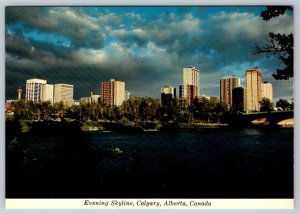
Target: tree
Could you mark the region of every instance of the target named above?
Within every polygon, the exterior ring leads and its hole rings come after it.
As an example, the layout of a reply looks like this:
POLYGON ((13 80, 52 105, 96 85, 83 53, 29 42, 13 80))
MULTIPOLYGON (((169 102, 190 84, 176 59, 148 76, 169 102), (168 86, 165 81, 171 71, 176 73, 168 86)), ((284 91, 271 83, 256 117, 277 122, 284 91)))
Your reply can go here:
POLYGON ((205 122, 209 122, 210 105, 210 103, 208 99, 204 97, 201 97, 199 100, 199 106, 200 120, 204 121, 205 122))
MULTIPOLYGON (((273 74, 273 77, 278 80, 286 79, 285 80, 289 79, 293 77, 293 64, 294 43, 293 34, 279 34, 281 33, 276 34, 270 31, 269 38, 264 46, 260 46, 256 45, 253 50, 253 54, 265 54, 268 56, 276 56, 280 60, 281 60, 285 67, 282 69, 276 69, 276 73, 273 74)), ((268 6, 266 10, 261 12, 261 16, 263 20, 268 21, 273 18, 284 14, 288 11, 293 11, 293 8, 289 6, 268 6)))
POLYGON ((17 101, 13 103, 13 106, 14 118, 18 120, 19 119, 24 119, 26 118, 28 113, 28 109, 26 105, 25 100, 21 99, 17 100, 17 101))
POLYGON ((291 105, 287 100, 283 99, 279 99, 276 103, 276 107, 281 107, 282 109, 286 109, 291 107, 291 105))
POLYGON ((39 107, 42 120, 48 120, 51 116, 51 102, 49 101, 44 101, 46 102, 42 102, 37 106, 39 107))
POLYGON ((38 119, 38 121, 40 116, 40 112, 38 106, 38 105, 31 100, 28 100, 26 104, 27 105, 28 113, 28 119, 33 119, 31 120, 38 119))
POLYGON ((159 105, 159 100, 155 100, 151 97, 148 97, 144 98, 139 107, 139 112, 142 118, 142 120, 146 120, 148 122, 149 119, 153 121, 156 117, 157 116, 157 112, 160 106, 159 105))
POLYGON ((220 119, 222 115, 224 115, 227 111, 227 105, 223 102, 218 102, 217 104, 216 102, 215 108, 213 110, 217 117, 217 122, 220 123, 220 119))
POLYGON ((270 101, 271 100, 265 97, 264 97, 259 101, 261 108, 260 106, 260 111, 263 112, 270 112, 273 107, 273 103, 270 101))
POLYGON ((53 104, 53 113, 54 115, 58 115, 61 119, 64 117, 64 109, 65 111, 63 101, 59 101, 61 102, 57 102, 53 104))

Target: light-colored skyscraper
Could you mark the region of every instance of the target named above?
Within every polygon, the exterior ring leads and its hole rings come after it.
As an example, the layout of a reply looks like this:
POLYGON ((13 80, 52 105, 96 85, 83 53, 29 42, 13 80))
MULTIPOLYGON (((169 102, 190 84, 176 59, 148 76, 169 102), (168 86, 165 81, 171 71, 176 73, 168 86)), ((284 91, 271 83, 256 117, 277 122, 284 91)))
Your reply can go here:
POLYGON ((248 70, 247 69, 245 73, 246 77, 246 84, 245 99, 246 97, 245 104, 245 108, 246 112, 257 111, 261 110, 260 109, 260 106, 259 101, 261 100, 262 96, 262 74, 258 69, 256 66, 255 68, 248 70))
POLYGON ((228 78, 224 78, 220 79, 220 101, 225 103, 227 105, 232 106, 232 91, 235 87, 239 87, 240 85, 240 78, 232 77, 226 77, 228 78))
POLYGON ((268 98, 272 103, 273 99, 273 95, 272 84, 268 82, 263 82, 262 85, 262 97, 265 97, 268 98))
POLYGON ((50 101, 52 105, 54 101, 54 85, 50 84, 44 84, 43 86, 42 84, 41 99, 42 103, 44 101, 50 101))
POLYGON ((36 103, 40 103, 41 99, 42 90, 43 90, 42 86, 46 84, 48 82, 46 80, 38 79, 30 79, 26 81, 26 92, 25 99, 27 100, 31 100, 36 103))
POLYGON ((200 77, 199 70, 194 67, 185 67, 187 68, 183 68, 183 83, 180 87, 180 97, 183 98, 187 99, 188 103, 190 104, 192 103, 194 98, 199 96, 200 94, 200 85, 199 80, 200 82, 200 77))
POLYGON ((111 81, 102 82, 100 85, 101 97, 101 101, 106 104, 110 106, 116 105, 117 106, 123 105, 122 104, 125 98, 125 82, 119 81, 117 81, 113 79, 109 80, 111 81))
POLYGON ((59 83, 61 84, 55 84, 54 87, 54 103, 62 101, 66 106, 71 106, 73 104, 73 100, 74 86, 69 84, 59 83))

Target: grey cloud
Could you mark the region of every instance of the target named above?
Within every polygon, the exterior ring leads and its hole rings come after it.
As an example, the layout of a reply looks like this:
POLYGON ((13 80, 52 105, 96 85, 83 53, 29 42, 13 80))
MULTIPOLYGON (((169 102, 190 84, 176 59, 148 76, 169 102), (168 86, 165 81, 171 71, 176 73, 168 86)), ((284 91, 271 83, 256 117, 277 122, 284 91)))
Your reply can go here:
MULTIPOLYGON (((92 49, 96 50, 96 44, 103 42, 101 38, 97 38, 97 31, 101 32, 105 22, 104 18, 95 26, 96 22, 89 17, 80 21, 92 24, 87 28, 89 33, 95 31, 94 37, 84 32, 75 32, 74 29, 80 29, 81 23, 75 20, 79 12, 71 12, 67 18, 61 10, 60 16, 65 17, 58 20, 64 20, 65 27, 72 25, 72 19, 75 23, 73 29, 65 29, 57 30, 60 34, 71 38, 78 48, 65 48, 31 40, 26 41, 21 36, 13 38, 7 37, 7 44, 6 71, 14 73, 14 77, 9 73, 6 78, 13 79, 17 82, 25 82, 26 78, 39 74, 53 83, 62 82, 70 83, 75 85, 75 98, 86 96, 90 91, 99 92, 99 82, 113 78, 126 81, 126 89, 131 91, 134 95, 159 97, 159 90, 162 85, 170 84, 177 88, 182 82, 182 67, 193 65, 200 69, 203 88, 202 92, 208 95, 215 95, 219 94, 217 86, 219 79, 223 74, 230 73, 232 68, 240 69, 237 73, 244 75, 243 65, 254 63, 264 68, 264 72, 269 73, 277 66, 276 59, 267 59, 263 56, 255 56, 251 55, 251 49, 255 43, 264 43, 268 31, 273 29, 280 30, 292 26, 291 18, 287 16, 266 28, 269 23, 258 21, 259 17, 249 14, 248 24, 244 26, 247 19, 247 15, 222 14, 222 18, 210 19, 206 30, 202 30, 202 19, 188 15, 180 17, 173 14, 164 14, 152 22, 135 25, 129 30, 115 29, 109 34, 118 40, 115 44, 111 44, 93 57, 92 49), (18 55, 22 60, 10 56, 10 54, 18 55), (133 52, 132 48, 138 49, 138 53, 133 52), (79 35, 70 37, 74 33, 79 35), (231 33, 234 28, 236 33, 231 33), (258 30, 261 32, 251 32, 258 30), (239 22, 234 24, 231 22, 239 22)), ((62 28, 62 24, 47 24, 49 31, 54 32, 58 26, 62 28)), ((7 86, 7 94, 15 94, 14 84, 7 86)), ((64 12, 70 8, 63 8, 64 12)), ((35 28, 39 26, 35 23, 35 28)), ((290 91, 291 87, 286 90, 290 91)))
POLYGON ((8 53, 20 56, 29 56, 32 50, 32 48, 31 44, 27 41, 24 40, 24 38, 20 38, 10 34, 6 32, 5 35, 5 49, 8 53))
POLYGON ((82 47, 91 48, 102 48, 104 45, 104 38, 103 31, 97 23, 95 19, 86 15, 79 14, 76 10, 72 10, 71 8, 59 8, 35 7, 6 7, 6 15, 7 23, 17 22, 17 21, 25 24, 29 27, 40 31, 44 31, 64 36, 70 39, 73 45, 78 48, 82 47))

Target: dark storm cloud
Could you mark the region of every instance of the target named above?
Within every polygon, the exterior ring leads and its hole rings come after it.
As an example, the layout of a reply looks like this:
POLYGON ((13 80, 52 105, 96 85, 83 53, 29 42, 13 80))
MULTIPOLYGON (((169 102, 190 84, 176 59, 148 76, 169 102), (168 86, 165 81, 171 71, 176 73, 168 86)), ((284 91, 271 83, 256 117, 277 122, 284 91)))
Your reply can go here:
POLYGON ((24 40, 24 38, 21 38, 10 34, 6 32, 5 35, 5 49, 7 53, 13 54, 19 56, 28 57, 30 54, 32 50, 32 46, 29 42, 29 41, 24 40))
POLYGON ((23 24, 27 27, 41 31, 58 34, 67 37, 71 41, 73 46, 77 48, 85 47, 86 48, 103 48, 104 44, 104 36, 101 27, 97 24, 95 19, 86 15, 84 16, 77 11, 70 8, 62 8, 34 7, 6 7, 6 22, 7 24, 19 22, 23 24))
MULTIPOLYGON (((181 14, 169 13, 163 13, 150 20, 137 13, 118 14, 110 11, 98 13, 94 16, 87 14, 90 8, 7 8, 6 15, 6 25, 9 26, 18 23, 26 27, 23 33, 22 28, 12 28, 11 32, 7 29, 6 36, 6 61, 7 83, 12 81, 16 84, 7 84, 7 96, 12 96, 20 83, 24 84, 27 79, 38 77, 46 79, 52 83, 69 83, 75 85, 75 98, 86 96, 91 91, 99 93, 99 82, 113 78, 126 82, 126 90, 131 91, 133 95, 159 97, 160 87, 169 84, 175 87, 182 83, 182 67, 193 65, 200 69, 202 93, 209 95, 218 95, 219 78, 228 75, 237 75, 243 79, 245 70, 257 66, 262 67, 264 74, 269 74, 279 66, 277 59, 269 59, 263 56, 253 56, 250 49, 256 44, 264 44, 268 31, 279 32, 291 32, 293 28, 292 17, 285 15, 269 22, 262 21, 260 17, 250 13, 222 12, 214 14, 205 19, 188 13, 181 14), (26 36, 26 32, 34 30, 40 32, 49 32, 52 36, 59 35, 70 40, 72 45, 68 46, 64 43, 42 40, 26 36), (133 21, 126 23, 124 17, 133 21), (38 21, 35 17, 39 17, 38 21)), ((285 91, 290 92, 291 87, 285 91)))
POLYGON ((257 44, 264 44, 266 40, 268 32, 292 32, 293 28, 292 18, 286 15, 268 22, 263 21, 260 17, 247 13, 239 13, 235 12, 229 13, 221 12, 204 21, 199 17, 195 17, 190 14, 179 16, 175 14, 162 14, 159 18, 140 27, 127 30, 123 29, 113 30, 112 35, 120 41, 128 45, 136 44, 142 47, 146 46, 149 42, 153 42, 157 46, 165 48, 168 52, 172 53, 176 52, 180 57, 180 61, 186 64, 192 64, 196 65, 205 72, 215 72, 222 68, 231 64, 251 62, 260 60, 261 56, 256 56, 251 54, 251 49, 257 44))
POLYGON ((50 44, 51 43, 37 41, 29 38, 22 37, 9 33, 5 32, 5 46, 6 52, 18 58, 23 57, 33 60, 38 61, 43 61, 43 59, 48 58, 52 56, 53 60, 55 57, 57 60, 61 59, 70 58, 70 52, 74 50, 71 48, 67 48, 62 46, 50 44))
POLYGON ((195 18, 190 14, 183 16, 178 16, 173 13, 164 13, 157 18, 149 22, 143 22, 143 25, 139 25, 130 29, 117 29, 112 31, 111 35, 123 42, 131 45, 136 44, 141 46, 145 46, 148 42, 152 42, 160 46, 166 47, 169 49, 177 41, 189 39, 190 36, 195 36, 199 31, 200 20, 195 18))

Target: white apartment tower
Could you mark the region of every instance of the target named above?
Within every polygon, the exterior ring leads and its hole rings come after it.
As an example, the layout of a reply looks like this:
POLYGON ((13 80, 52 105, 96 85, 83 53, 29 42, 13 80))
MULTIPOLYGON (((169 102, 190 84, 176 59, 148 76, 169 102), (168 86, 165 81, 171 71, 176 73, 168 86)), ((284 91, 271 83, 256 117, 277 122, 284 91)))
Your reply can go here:
POLYGON ((41 96, 43 92, 43 85, 46 85, 47 83, 47 81, 46 80, 38 79, 28 79, 30 80, 26 80, 26 92, 25 99, 27 100, 31 100, 36 103, 40 103, 41 101, 41 96))
POLYGON ((261 70, 260 72, 256 66, 255 68, 248 70, 247 69, 245 73, 246 77, 246 81, 245 100, 245 108, 246 112, 257 111, 261 110, 260 109, 260 106, 259 101, 261 100, 262 96, 262 75, 261 70))
POLYGON ((194 67, 185 67, 187 68, 183 68, 183 83, 180 87, 180 97, 183 98, 187 99, 188 103, 190 104, 193 100, 195 97, 199 97, 200 93, 200 85, 199 87, 200 77, 199 70, 194 67))
POLYGON ((69 84, 59 83, 61 84, 55 84, 54 87, 54 103, 62 101, 66 106, 71 106, 73 103, 73 96, 74 86, 69 84))

